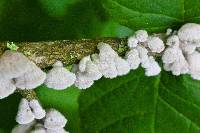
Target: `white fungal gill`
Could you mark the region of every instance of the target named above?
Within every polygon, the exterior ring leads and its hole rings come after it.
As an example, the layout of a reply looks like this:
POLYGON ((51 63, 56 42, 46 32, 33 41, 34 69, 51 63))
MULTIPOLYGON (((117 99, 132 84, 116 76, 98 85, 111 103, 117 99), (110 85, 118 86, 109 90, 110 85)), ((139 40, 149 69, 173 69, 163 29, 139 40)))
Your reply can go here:
POLYGON ((43 85, 43 83, 46 78, 46 73, 45 73, 38 67, 34 64, 35 63, 30 62, 30 66, 28 70, 26 71, 28 72, 26 72, 20 76, 14 79, 15 81, 16 88, 17 86, 20 89, 33 89, 41 85, 42 83, 43 85))
POLYGON ((44 120, 44 126, 46 129, 55 130, 59 129, 64 128, 67 122, 67 120, 61 113, 54 109, 51 109, 47 112, 46 117, 44 120))
POLYGON ((10 94, 14 93, 15 89, 16 91, 16 86, 14 85, 14 81, 13 80, 5 79, 0 79, 0 99, 2 99, 9 96, 10 94))
POLYGON ((27 100, 23 98, 20 103, 18 108, 18 112, 16 117, 16 121, 20 124, 26 124, 30 123, 34 120, 34 116, 33 112, 32 112, 30 107, 29 104, 28 100, 27 100))
POLYGON ((65 68, 63 66, 62 62, 58 61, 54 64, 54 65, 52 69, 48 72, 46 77, 45 84, 47 87, 58 90, 62 90, 67 88, 68 87, 69 87, 74 84, 74 83, 76 79, 76 75, 73 73, 69 71, 65 68))

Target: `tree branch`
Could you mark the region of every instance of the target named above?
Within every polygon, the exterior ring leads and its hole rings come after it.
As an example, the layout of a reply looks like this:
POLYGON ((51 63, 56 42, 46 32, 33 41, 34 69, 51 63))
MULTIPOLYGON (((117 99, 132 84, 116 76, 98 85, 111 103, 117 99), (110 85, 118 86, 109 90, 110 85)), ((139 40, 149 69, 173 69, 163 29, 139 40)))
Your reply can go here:
MULTIPOLYGON (((96 47, 99 42, 103 42, 107 43, 112 46, 112 48, 118 52, 119 54, 123 54, 127 49, 127 38, 121 38, 123 39, 117 38, 104 38, 100 39, 91 39, 71 40, 50 41, 48 42, 28 42, 14 43, 19 47, 18 51, 23 53, 31 60, 36 63, 39 67, 44 68, 52 66, 52 64, 54 64, 56 60, 58 60, 62 61, 64 65, 76 63, 82 58, 87 55, 95 53, 97 51, 96 47)), ((0 42, 0 55, 2 55, 7 48, 7 42, 0 42)))

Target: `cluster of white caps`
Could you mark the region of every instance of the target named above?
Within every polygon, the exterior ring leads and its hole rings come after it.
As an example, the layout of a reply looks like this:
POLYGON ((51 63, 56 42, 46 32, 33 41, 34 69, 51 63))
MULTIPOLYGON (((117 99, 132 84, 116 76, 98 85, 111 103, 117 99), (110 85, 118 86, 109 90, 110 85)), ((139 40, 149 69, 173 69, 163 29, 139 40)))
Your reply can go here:
POLYGON ((154 55, 158 55, 162 56, 162 60, 164 64, 164 69, 168 71, 172 71, 174 75, 186 74, 190 74, 194 79, 200 79, 200 55, 197 50, 200 45, 200 24, 189 23, 184 25, 176 32, 172 33, 168 29, 168 37, 166 43, 167 48, 165 48, 165 44, 158 36, 154 35, 149 36, 145 30, 140 30, 136 31, 134 35, 128 38, 127 44, 129 48, 129 51, 127 51, 124 58, 121 57, 114 51, 110 45, 102 42, 99 43, 97 47, 99 51, 97 54, 89 55, 81 59, 78 64, 73 65, 72 73, 65 68, 64 69, 62 62, 58 61, 54 64, 52 69, 46 74, 32 62, 27 59, 23 54, 13 51, 6 51, 0 59, 0 98, 6 97, 15 91, 16 88, 23 89, 33 89, 40 85, 44 83, 47 87, 59 90, 65 89, 70 86, 73 85, 81 89, 85 89, 90 87, 94 82, 102 77, 109 78, 113 78, 127 74, 131 70, 135 70, 140 66, 144 68, 146 76, 155 76, 159 74, 161 70, 160 65, 155 61, 154 55))
POLYGON ((19 106, 19 110, 16 119, 19 124, 20 125, 15 126, 12 131, 11 133, 68 133, 64 128, 67 122, 67 120, 61 113, 54 109, 50 109, 46 112, 43 110, 37 100, 35 100, 28 102, 26 99, 22 99, 19 106))

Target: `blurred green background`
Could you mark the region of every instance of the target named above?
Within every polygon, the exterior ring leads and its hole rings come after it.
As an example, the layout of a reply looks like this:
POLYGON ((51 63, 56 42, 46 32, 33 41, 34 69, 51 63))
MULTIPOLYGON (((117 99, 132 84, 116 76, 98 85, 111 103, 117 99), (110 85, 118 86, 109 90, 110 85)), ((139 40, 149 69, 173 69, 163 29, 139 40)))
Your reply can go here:
POLYGON ((51 40, 67 39, 86 38, 92 38, 108 36, 122 37, 131 34, 132 30, 120 25, 107 17, 104 12, 99 0, 12 0, 0 0, 0 40, 21 41, 28 41, 51 40))

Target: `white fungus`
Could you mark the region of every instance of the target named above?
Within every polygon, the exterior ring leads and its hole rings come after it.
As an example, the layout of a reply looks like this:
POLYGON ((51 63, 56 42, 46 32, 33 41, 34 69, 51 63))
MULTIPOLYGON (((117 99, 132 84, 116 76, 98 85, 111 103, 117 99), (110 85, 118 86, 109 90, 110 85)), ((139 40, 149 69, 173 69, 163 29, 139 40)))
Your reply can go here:
POLYGON ((132 36, 128 38, 128 44, 129 48, 134 48, 138 45, 138 41, 135 36, 132 36))
POLYGON ((185 54, 191 54, 195 52, 196 48, 196 46, 194 45, 192 45, 189 43, 190 44, 186 43, 182 42, 181 44, 180 42, 180 46, 182 50, 185 54))
POLYGON ((39 100, 34 99, 29 102, 29 106, 30 106, 34 115, 35 119, 41 119, 45 117, 46 113, 44 109, 42 107, 38 101, 39 100))
POLYGON ((170 28, 169 27, 166 31, 166 35, 168 36, 172 34, 172 29, 170 28))
POLYGON ((162 60, 164 64, 165 63, 169 64, 175 62, 178 55, 178 51, 177 48, 172 47, 168 47, 164 52, 162 56, 162 60))
POLYGON ((145 47, 141 46, 137 46, 137 51, 138 51, 141 62, 146 62, 144 61, 148 60, 148 51, 145 47))
POLYGON ((30 65, 30 61, 21 53, 13 51, 7 50, 7 52, 6 50, 2 56, 1 55, 0 62, 0 76, 1 78, 10 79, 15 78, 20 76, 27 71, 30 65))
POLYGON ((48 129, 53 129, 51 130, 59 129, 65 127, 65 126, 67 122, 67 120, 61 113, 54 109, 51 109, 47 112, 46 117, 44 121, 44 127, 48 129))
POLYGON ((84 73, 87 77, 93 80, 97 80, 101 78, 102 76, 102 74, 99 70, 97 65, 90 60, 91 61, 88 61, 86 65, 86 69, 84 73))
POLYGON ((155 76, 159 74, 161 70, 161 69, 159 65, 151 55, 146 62, 142 64, 142 68, 143 66, 145 69, 145 75, 148 76, 155 76))
POLYGON ((137 50, 135 49, 131 49, 130 51, 126 52, 125 58, 128 63, 129 63, 130 69, 134 70, 138 68, 140 64, 141 61, 140 60, 139 54, 137 50))
POLYGON ((143 42, 147 41, 148 37, 148 35, 147 31, 143 30, 139 30, 135 32, 136 39, 140 42, 143 42))
POLYGON ((181 41, 186 42, 193 42, 193 43, 198 45, 200 42, 200 26, 199 24, 191 23, 186 23, 188 24, 184 24, 178 31, 178 36, 181 41))
POLYGON ((66 89, 68 87, 74 84, 74 83, 76 79, 76 75, 74 73, 70 72, 66 69, 64 68, 62 63, 59 61, 57 61, 53 66, 53 67, 47 74, 45 82, 45 85, 47 85, 47 87, 52 88, 58 90, 66 89))
POLYGON ((200 80, 200 53, 196 51, 195 53, 194 51, 194 53, 187 56, 187 58, 189 65, 189 73, 191 74, 192 78, 197 79, 195 80, 200 80))
POLYGON ((26 124, 19 124, 12 129, 11 133, 29 133, 30 132, 32 127, 36 122, 34 120, 33 122, 26 124))
POLYGON ((114 62, 115 60, 115 65, 117 70, 117 74, 120 76, 125 75, 130 71, 130 67, 127 61, 121 58, 122 57, 119 57, 115 58, 114 62))
POLYGON ((16 78, 15 79, 15 83, 16 87, 18 87, 20 89, 33 89, 41 85, 41 83, 42 85, 46 77, 46 73, 45 73, 37 66, 33 63, 31 61, 29 69, 26 71, 28 72, 26 72, 20 76, 16 78))
POLYGON ((94 82, 91 78, 87 77, 85 74, 81 73, 77 73, 77 78, 74 84, 74 85, 80 89, 84 89, 88 88, 92 86, 94 82))
POLYGON ((20 124, 27 124, 33 121, 34 119, 34 114, 32 112, 30 107, 29 106, 29 102, 25 99, 23 98, 20 103, 18 108, 18 112, 16 117, 16 121, 20 124))
POLYGON ((62 128, 55 130, 48 129, 47 128, 46 133, 70 133, 64 130, 66 129, 63 128, 62 128))
POLYGON ((179 45, 179 39, 177 35, 173 35, 167 38, 167 40, 166 45, 171 46, 173 46, 178 47, 179 45))
POLYGON ((86 65, 88 61, 91 61, 90 56, 87 56, 83 57, 80 61, 78 65, 79 69, 80 72, 84 72, 86 69, 86 65))
POLYGON ((0 79, 0 99, 2 99, 9 96, 10 94, 15 93, 13 92, 17 89, 16 88, 14 84, 13 80, 9 80, 5 79, 7 80, 3 79, 0 79))
POLYGON ((151 51, 151 52, 160 53, 164 50, 165 47, 163 41, 158 37, 149 37, 147 41, 147 44, 151 51))

